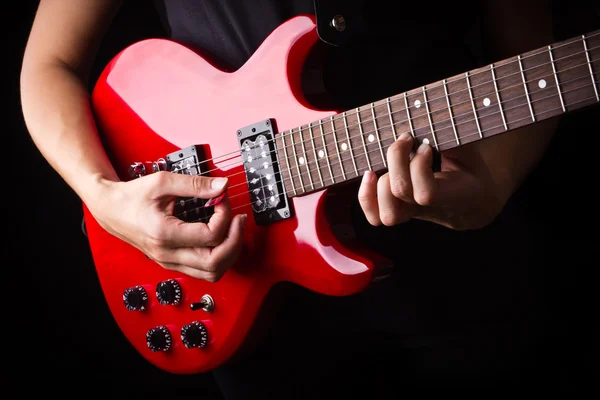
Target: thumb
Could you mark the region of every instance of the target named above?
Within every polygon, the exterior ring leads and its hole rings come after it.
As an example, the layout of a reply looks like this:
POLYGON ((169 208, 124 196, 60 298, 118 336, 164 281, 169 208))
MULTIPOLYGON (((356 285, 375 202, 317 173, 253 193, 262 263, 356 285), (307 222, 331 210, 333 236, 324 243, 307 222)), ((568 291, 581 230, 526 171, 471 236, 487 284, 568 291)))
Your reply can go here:
POLYGON ((205 199, 216 197, 224 192, 227 186, 228 182, 227 178, 190 175, 173 173, 165 171, 162 171, 148 176, 156 178, 156 197, 172 195, 172 196, 204 198, 205 199))

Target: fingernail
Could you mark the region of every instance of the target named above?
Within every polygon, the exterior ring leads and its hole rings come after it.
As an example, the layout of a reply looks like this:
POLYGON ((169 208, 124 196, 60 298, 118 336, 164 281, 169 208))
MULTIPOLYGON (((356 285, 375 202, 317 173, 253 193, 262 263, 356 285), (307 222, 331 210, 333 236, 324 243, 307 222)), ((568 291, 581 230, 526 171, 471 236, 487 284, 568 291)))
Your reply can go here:
POLYGON ((412 137, 408 132, 404 132, 399 136, 398 140, 401 140, 408 141, 412 139, 412 137))
POLYGON ((371 171, 369 170, 365 170, 363 174, 362 182, 368 182, 370 178, 371 171))
POLYGON ((247 218, 247 214, 242 214, 240 219, 241 227, 244 228, 247 218))
POLYGON ((422 154, 425 153, 430 146, 427 144, 423 143, 418 147, 417 152, 418 154, 422 154))
POLYGON ((211 188, 216 190, 221 189, 224 187, 227 182, 227 178, 214 178, 211 183, 211 188))
POLYGON ((225 194, 225 192, 214 198, 212 198, 207 201, 204 206, 206 208, 213 206, 217 204, 224 198, 225 194))

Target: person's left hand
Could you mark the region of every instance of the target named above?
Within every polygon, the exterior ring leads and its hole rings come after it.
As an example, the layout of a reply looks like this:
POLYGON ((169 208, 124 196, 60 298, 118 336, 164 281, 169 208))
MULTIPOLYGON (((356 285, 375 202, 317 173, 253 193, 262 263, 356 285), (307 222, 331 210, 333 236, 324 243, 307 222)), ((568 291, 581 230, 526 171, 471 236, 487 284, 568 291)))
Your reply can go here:
POLYGON ((413 139, 410 134, 404 133, 387 151, 388 172, 377 179, 376 173, 369 171, 365 172, 358 194, 359 202, 369 223, 375 226, 381 225, 392 226, 405 222, 412 218, 427 220, 457 230, 477 229, 485 226, 492 222, 504 206, 508 198, 506 190, 493 182, 491 171, 478 151, 477 143, 452 149, 441 154, 441 172, 432 172, 433 150, 427 143, 420 145, 412 159, 410 158, 413 147, 413 139))

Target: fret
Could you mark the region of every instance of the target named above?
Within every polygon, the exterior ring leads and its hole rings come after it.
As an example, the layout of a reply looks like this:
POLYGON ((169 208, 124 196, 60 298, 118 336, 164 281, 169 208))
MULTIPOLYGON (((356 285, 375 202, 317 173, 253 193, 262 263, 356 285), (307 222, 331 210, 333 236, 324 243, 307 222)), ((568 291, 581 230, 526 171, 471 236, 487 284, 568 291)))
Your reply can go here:
POLYGON ((297 193, 294 182, 293 177, 290 166, 290 162, 287 151, 287 147, 285 141, 285 133, 281 134, 280 136, 282 143, 282 147, 283 149, 287 167, 288 172, 294 195, 294 196, 298 194, 297 193))
MULTIPOLYGON (((377 124, 377 120, 376 116, 374 103, 371 103, 371 113, 373 121, 374 129, 377 139, 376 139, 378 144, 382 160, 385 168, 387 168, 387 164, 385 156, 383 151, 380 134, 379 133, 379 129, 377 124)), ((392 127, 393 129, 393 124, 392 127)), ((395 133, 394 136, 395 138, 395 133)))
POLYGON ((392 114, 393 114, 392 111, 390 103, 390 99, 389 96, 386 100, 386 102, 389 118, 394 140, 395 141, 397 140, 397 136, 396 132, 395 125, 392 114))
POLYGON ((531 103, 531 107, 537 120, 560 114, 563 110, 563 105, 567 106, 563 101, 561 84, 555 72, 554 51, 547 47, 542 51, 535 51, 523 54, 521 60, 526 83, 526 89, 528 90, 531 103))
POLYGON ((480 138, 483 138, 479 120, 476 109, 473 97, 472 88, 470 82, 469 76, 469 72, 465 73, 467 83, 470 100, 472 106, 473 112, 475 119, 475 121, 479 135, 480 138))
POLYGON ((496 82, 499 94, 502 100, 502 106, 507 125, 511 129, 515 129, 528 124, 531 122, 531 115, 526 97, 526 94, 517 57, 515 57, 501 61, 495 64, 494 69, 496 76, 496 82))
POLYGON ((521 74, 521 75, 523 82, 525 93, 529 107, 531 113, 532 121, 536 122, 535 121, 535 117, 531 103, 529 95, 529 92, 527 88, 527 85, 524 73, 521 59, 521 55, 518 55, 518 61, 521 74))
POLYGON ((434 141, 432 144, 438 151, 443 151, 456 146, 456 135, 454 134, 453 123, 452 109, 448 107, 448 98, 446 95, 446 88, 443 82, 439 81, 427 86, 423 92, 423 96, 426 107, 427 120, 425 126, 431 130, 434 141))
MULTIPOLYGON (((553 64, 556 71, 556 75, 560 84, 560 91, 566 112, 571 109, 578 109, 586 104, 590 104, 596 101, 594 86, 590 81, 589 66, 587 62, 587 53, 585 50, 586 43, 582 40, 568 41, 553 44, 552 49, 553 64)), ((556 104, 551 108, 559 108, 550 113, 545 112, 543 116, 545 118, 565 112, 562 109, 562 104, 557 100, 556 104)), ((548 74, 554 74, 553 70, 549 67, 548 74)))
POLYGON ((405 91, 404 95, 404 99, 407 116, 407 120, 409 124, 411 136, 412 135, 414 139, 415 137, 414 129, 411 116, 409 109, 409 106, 407 98, 407 94, 405 91))
POLYGON ((306 154, 306 150, 303 136, 301 127, 298 128, 298 129, 300 140, 301 147, 302 151, 302 155, 300 156, 299 160, 301 164, 305 165, 307 174, 311 188, 311 190, 314 190, 314 186, 311 172, 310 168, 310 164, 308 158, 306 154))
POLYGON ((437 139, 435 139, 432 129, 433 124, 430 124, 430 117, 427 104, 425 104, 425 100, 421 89, 416 89, 406 93, 405 102, 409 105, 412 124, 417 147, 422 143, 430 144, 433 146, 437 139))
POLYGON ((582 40, 586 57, 587 62, 591 79, 595 94, 597 101, 600 101, 600 98, 595 78, 594 73, 592 67, 592 63, 590 59, 589 52, 587 44, 585 35, 582 35, 582 40))
POLYGON ((430 111, 427 97, 425 87, 424 85, 422 88, 423 97, 425 106, 426 106, 426 111, 432 136, 434 140, 434 144, 437 150, 439 150, 439 148, 436 136, 434 129, 430 111))
MULTIPOLYGON (((460 74, 455 76, 451 77, 446 80, 446 84, 448 96, 448 100, 445 105, 445 108, 448 108, 448 102, 452 111, 454 124, 460 145, 464 145, 480 139, 478 127, 476 123, 477 119, 473 117, 473 110, 469 93, 469 89, 465 74, 460 74)), ((455 136, 447 146, 455 147, 456 137, 455 136)))
POLYGON ((548 52, 550 59, 555 80, 557 90, 561 105, 563 112, 567 111, 566 110, 563 99, 557 74, 552 53, 552 46, 548 45, 548 52))
POLYGON ((350 152, 351 159, 356 175, 359 176, 359 174, 356 162, 354 155, 352 143, 350 139, 350 135, 349 133, 346 112, 342 112, 343 119, 345 132, 348 142, 347 146, 350 152))
POLYGON ((333 116, 332 115, 330 119, 332 130, 332 134, 334 138, 335 145, 338 158, 340 162, 340 167, 343 179, 344 180, 346 180, 346 176, 344 167, 340 152, 339 146, 336 133, 336 128, 335 128, 333 116))
POLYGON ((290 137, 291 145, 293 152, 294 159, 296 166, 296 168, 300 182, 300 184, 302 187, 303 192, 307 192, 303 181, 302 176, 299 165, 299 161, 298 156, 296 150, 296 146, 294 142, 293 134, 293 130, 294 129, 290 130, 290 137))
POLYGON ((451 106, 447 88, 446 79, 444 79, 443 82, 444 91, 448 109, 449 117, 452 127, 456 141, 457 145, 460 145, 460 141, 458 135, 451 106))
POLYGON ((364 134, 361 121, 360 114, 360 110, 358 107, 356 110, 356 115, 358 127, 359 127, 360 135, 364 151, 367 164, 367 168, 372 171, 372 168, 368 154, 367 148, 366 145, 364 138, 364 134))
POLYGON ((311 141, 313 149, 313 153, 315 162, 316 167, 317 165, 317 170, 320 182, 322 187, 325 187, 321 171, 321 167, 320 164, 319 159, 317 156, 316 146, 315 144, 313 132, 312 127, 312 123, 309 123, 308 127, 311 141))
POLYGON ((498 101, 496 88, 491 70, 487 66, 470 71, 469 76, 470 92, 472 93, 473 101, 482 135, 479 138, 492 136, 498 133, 505 131, 501 105, 498 101))
POLYGON ((490 70, 491 72, 494 89, 497 98, 499 110, 502 120, 505 131, 509 130, 508 129, 504 112, 500 95, 494 70, 494 63, 490 64, 490 70))
MULTIPOLYGON (((332 183, 332 184, 335 183, 335 180, 331 165, 331 163, 329 157, 329 153, 327 149, 327 146, 323 129, 323 121, 319 119, 319 125, 323 147, 324 158, 326 159, 327 165, 332 183)), ((340 168, 341 166, 341 158, 340 161, 340 168)))
POLYGON ((306 153, 305 142, 303 136, 301 127, 298 128, 299 134, 301 147, 302 151, 302 155, 299 160, 303 160, 305 161, 300 163, 304 164, 306 168, 306 172, 308 176, 310 185, 311 187, 311 191, 315 189, 312 177, 312 175, 310 167, 309 158, 306 153))

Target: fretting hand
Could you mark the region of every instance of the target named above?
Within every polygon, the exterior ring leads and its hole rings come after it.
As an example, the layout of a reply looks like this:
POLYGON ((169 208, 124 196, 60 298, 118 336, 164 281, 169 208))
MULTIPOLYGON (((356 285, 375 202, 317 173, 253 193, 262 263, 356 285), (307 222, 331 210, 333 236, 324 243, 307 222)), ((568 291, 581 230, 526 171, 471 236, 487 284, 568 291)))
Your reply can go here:
POLYGON ((442 153, 440 173, 432 171, 433 150, 428 144, 420 144, 411 161, 410 156, 413 149, 413 139, 409 133, 403 133, 399 138, 387 151, 388 172, 378 178, 371 170, 364 174, 358 194, 360 204, 370 224, 391 226, 405 222, 412 218, 431 221, 456 230, 477 229, 490 223, 501 210, 508 198, 505 191, 495 185, 489 168, 475 145, 461 147, 442 153))
POLYGON ((128 182, 106 182, 105 195, 89 206, 96 219, 104 229, 137 248, 166 269, 178 271, 190 276, 212 282, 219 280, 229 267, 233 264, 240 252, 246 215, 237 215, 232 218, 227 195, 214 208, 214 213, 208 222, 187 223, 174 216, 174 202, 176 197, 194 197, 206 199, 217 197, 225 192, 227 185, 226 178, 213 178, 172 173, 162 171, 128 182))

